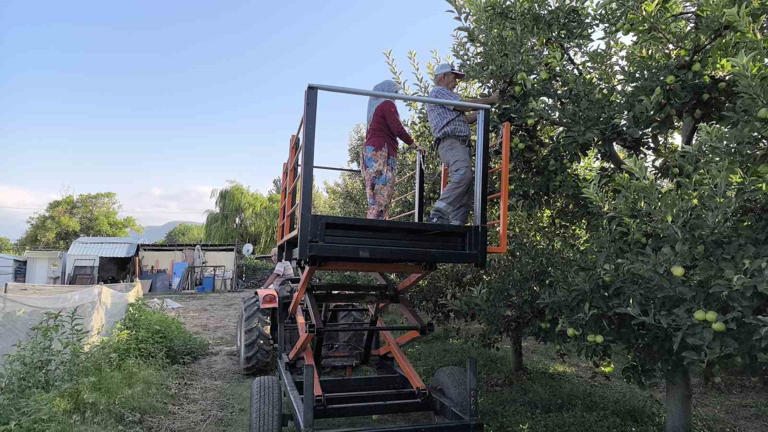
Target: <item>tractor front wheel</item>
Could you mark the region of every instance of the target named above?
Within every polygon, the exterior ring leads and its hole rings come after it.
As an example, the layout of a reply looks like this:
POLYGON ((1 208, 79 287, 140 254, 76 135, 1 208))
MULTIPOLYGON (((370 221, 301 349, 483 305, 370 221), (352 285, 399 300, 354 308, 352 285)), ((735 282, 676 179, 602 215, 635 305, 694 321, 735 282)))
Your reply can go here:
POLYGON ((279 381, 277 377, 273 376, 262 376, 254 379, 251 386, 250 407, 250 432, 281 432, 282 428, 282 395, 279 381))
POLYGON ((240 366, 244 374, 249 375, 273 370, 274 352, 274 346, 270 333, 273 313, 274 309, 260 309, 259 304, 259 299, 256 295, 243 300, 237 328, 237 347, 240 366))

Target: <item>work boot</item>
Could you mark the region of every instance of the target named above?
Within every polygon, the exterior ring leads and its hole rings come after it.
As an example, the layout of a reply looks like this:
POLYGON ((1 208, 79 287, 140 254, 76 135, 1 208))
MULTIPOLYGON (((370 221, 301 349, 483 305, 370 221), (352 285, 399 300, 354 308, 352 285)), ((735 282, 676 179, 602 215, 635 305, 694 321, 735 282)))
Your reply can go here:
POLYGON ((428 223, 443 224, 449 224, 450 220, 446 212, 443 209, 435 207, 431 212, 427 220, 428 223))

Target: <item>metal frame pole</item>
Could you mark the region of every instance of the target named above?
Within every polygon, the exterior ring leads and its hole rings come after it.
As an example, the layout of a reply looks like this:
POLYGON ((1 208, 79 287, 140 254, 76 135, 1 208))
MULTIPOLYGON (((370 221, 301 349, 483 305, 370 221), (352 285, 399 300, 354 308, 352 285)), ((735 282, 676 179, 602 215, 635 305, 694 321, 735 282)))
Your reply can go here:
POLYGON ((487 196, 488 174, 488 163, 489 133, 490 113, 489 109, 484 109, 478 113, 477 122, 477 139, 476 148, 474 198, 474 225, 480 230, 479 235, 479 259, 478 266, 484 266, 486 262, 487 246, 487 196))
POLYGON ((306 89, 305 98, 304 123, 303 137, 304 141, 302 155, 300 213, 298 222, 299 226, 298 242, 299 248, 299 260, 308 260, 308 255, 311 217, 312 211, 313 178, 314 160, 314 152, 318 90, 310 86, 306 89))
POLYGON ((302 420, 303 425, 302 432, 314 432, 314 367, 311 365, 304 365, 303 370, 303 396, 302 394, 303 404, 302 420))
POLYGON ((476 420, 479 414, 478 405, 477 370, 477 361, 473 356, 467 359, 467 388, 468 392, 467 396, 469 399, 469 411, 468 415, 471 420, 476 420))
POLYGON ((415 209, 414 218, 414 222, 423 222, 424 210, 424 180, 423 157, 421 152, 417 152, 416 157, 415 180, 414 211, 415 209))

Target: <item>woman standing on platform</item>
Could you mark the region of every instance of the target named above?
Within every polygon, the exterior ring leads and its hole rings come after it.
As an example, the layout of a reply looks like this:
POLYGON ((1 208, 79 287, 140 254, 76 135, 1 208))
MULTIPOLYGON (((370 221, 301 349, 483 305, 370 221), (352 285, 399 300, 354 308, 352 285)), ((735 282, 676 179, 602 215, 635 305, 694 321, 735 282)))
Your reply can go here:
MULTIPOLYGON (((368 102, 366 140, 363 146, 361 158, 361 166, 368 204, 367 219, 387 219, 395 183, 397 167, 398 138, 410 145, 414 145, 414 141, 401 123, 395 103, 390 99, 375 97, 370 97, 368 102)), ((398 93, 400 88, 393 80, 385 80, 375 86, 373 90, 378 92, 393 93, 398 93)))

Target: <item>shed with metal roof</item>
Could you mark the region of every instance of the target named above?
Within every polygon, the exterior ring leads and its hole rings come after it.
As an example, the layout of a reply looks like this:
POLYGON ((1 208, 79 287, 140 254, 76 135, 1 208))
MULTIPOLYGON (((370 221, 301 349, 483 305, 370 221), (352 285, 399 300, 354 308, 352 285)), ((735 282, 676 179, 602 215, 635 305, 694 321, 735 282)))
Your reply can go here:
POLYGON ((126 237, 80 237, 74 241, 67 252, 66 277, 66 284, 85 284, 126 282, 134 280, 136 276, 136 259, 138 244, 136 240, 126 237))

